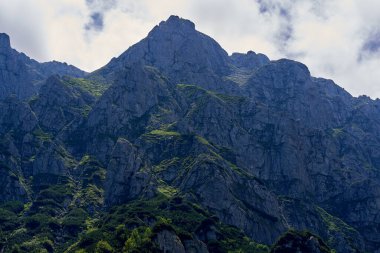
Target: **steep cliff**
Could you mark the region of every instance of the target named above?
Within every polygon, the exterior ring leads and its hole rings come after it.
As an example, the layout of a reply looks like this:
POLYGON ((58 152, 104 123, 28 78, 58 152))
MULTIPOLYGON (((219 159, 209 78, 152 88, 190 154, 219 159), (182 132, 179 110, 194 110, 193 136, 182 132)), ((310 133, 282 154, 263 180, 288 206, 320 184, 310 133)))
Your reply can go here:
POLYGON ((65 75, 76 77, 82 77, 87 73, 71 65, 54 61, 52 62, 40 63, 30 58, 24 54, 20 53, 13 49, 11 47, 10 39, 8 35, 4 33, 0 33, 0 98, 4 98, 10 95, 15 95, 22 99, 28 98, 38 93, 39 87, 45 79, 54 74, 65 75))

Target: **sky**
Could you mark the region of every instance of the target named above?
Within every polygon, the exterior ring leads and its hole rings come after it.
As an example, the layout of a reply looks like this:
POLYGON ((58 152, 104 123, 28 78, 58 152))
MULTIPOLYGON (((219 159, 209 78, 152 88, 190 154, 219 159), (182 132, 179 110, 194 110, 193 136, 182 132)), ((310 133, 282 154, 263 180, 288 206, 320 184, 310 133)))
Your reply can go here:
POLYGON ((69 63, 87 71, 93 71, 108 63, 112 57, 117 57, 129 47, 144 38, 153 27, 171 15, 176 15, 193 21, 196 25, 196 29, 214 38, 228 53, 253 51, 266 54, 272 60, 287 58, 299 61, 307 65, 313 76, 331 79, 355 96, 364 94, 373 98, 380 98, 380 1, 374 0, 159 0, 0 0, 0 31, 10 35, 12 47, 41 62, 55 60, 69 63))

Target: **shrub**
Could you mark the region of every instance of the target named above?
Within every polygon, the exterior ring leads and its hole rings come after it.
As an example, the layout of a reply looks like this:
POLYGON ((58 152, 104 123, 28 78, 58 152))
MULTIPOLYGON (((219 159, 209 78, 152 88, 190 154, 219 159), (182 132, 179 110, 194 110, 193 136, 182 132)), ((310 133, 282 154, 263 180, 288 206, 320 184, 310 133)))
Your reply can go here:
POLYGON ((110 253, 114 252, 113 248, 109 245, 109 243, 103 240, 100 241, 96 244, 95 253, 110 253))

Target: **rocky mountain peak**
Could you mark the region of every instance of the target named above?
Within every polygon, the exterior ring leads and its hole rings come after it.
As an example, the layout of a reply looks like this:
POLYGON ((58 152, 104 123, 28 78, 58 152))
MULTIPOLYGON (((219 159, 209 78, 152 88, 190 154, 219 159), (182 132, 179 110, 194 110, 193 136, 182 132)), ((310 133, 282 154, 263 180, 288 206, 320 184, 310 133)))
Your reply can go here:
POLYGON ((12 48, 10 42, 10 37, 4 33, 0 33, 0 99, 13 94, 22 99, 25 99, 37 94, 40 87, 48 77, 55 74, 62 75, 68 75, 74 77, 82 77, 87 73, 67 63, 61 63, 56 61, 41 63, 12 48))
POLYGON ((177 16, 172 15, 165 21, 160 22, 160 24, 154 28, 150 34, 151 35, 155 33, 155 32, 176 33, 181 33, 186 35, 187 34, 195 32, 195 24, 189 20, 184 19, 177 16))
POLYGON ((249 51, 245 54, 239 53, 233 53, 230 57, 231 60, 234 65, 240 68, 244 68, 253 69, 258 68, 270 62, 270 60, 266 55, 262 54, 257 54, 253 51, 249 51))
POLYGON ((5 33, 0 33, 0 51, 2 51, 6 49, 10 49, 10 40, 9 35, 8 35, 5 33))
POLYGON ((145 65, 154 66, 174 83, 195 83, 203 87, 214 90, 219 90, 223 81, 218 77, 228 75, 229 71, 229 58, 227 52, 214 40, 208 36, 196 30, 193 22, 176 16, 170 16, 166 21, 162 21, 159 25, 153 28, 146 38, 131 47, 120 56, 111 60, 112 61, 96 73, 108 79, 114 78, 117 71, 137 63, 145 65))

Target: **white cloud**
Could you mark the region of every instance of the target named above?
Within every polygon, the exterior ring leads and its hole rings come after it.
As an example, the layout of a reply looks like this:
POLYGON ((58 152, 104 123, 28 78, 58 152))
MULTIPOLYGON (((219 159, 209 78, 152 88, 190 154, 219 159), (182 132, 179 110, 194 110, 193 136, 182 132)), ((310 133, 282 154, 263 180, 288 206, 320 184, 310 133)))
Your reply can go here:
POLYGON ((119 55, 130 46, 143 38, 156 24, 174 14, 190 19, 196 23, 197 29, 213 37, 230 53, 237 51, 244 52, 251 50, 264 53, 273 59, 288 57, 301 61, 308 65, 313 75, 332 79, 354 95, 365 94, 375 97, 380 97, 380 54, 369 52, 362 54, 363 47, 369 38, 380 31, 380 3, 372 0, 240 0, 239 2, 231 0, 164 0, 160 1, 152 0, 112 0, 113 5, 104 7, 105 1, 98 0, 86 1, 93 3, 92 7, 83 0, 0 0, 0 31, 9 33, 14 47, 40 61, 45 61, 54 59, 71 63, 86 70, 93 70, 106 64, 111 58, 119 55), (101 12, 104 19, 101 29, 84 29, 93 12, 101 12))
POLYGON ((45 22, 42 11, 31 1, 16 0, 12 0, 12 2, 4 0, 0 0, 0 32, 7 32, 11 37, 11 41, 12 45, 20 50, 29 53, 31 51, 36 58, 43 58, 48 56, 50 52, 46 48, 46 42, 44 39, 44 35, 46 31, 45 22))

